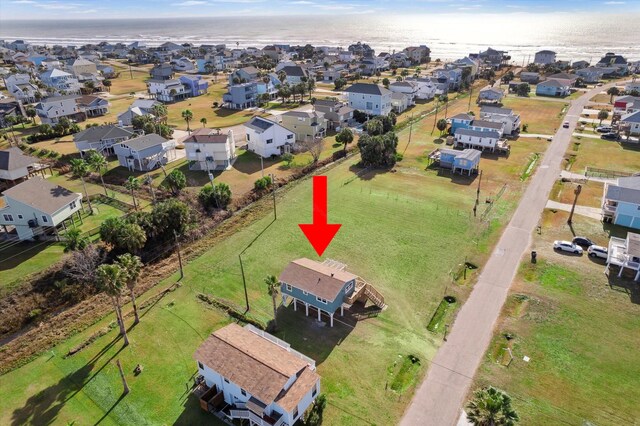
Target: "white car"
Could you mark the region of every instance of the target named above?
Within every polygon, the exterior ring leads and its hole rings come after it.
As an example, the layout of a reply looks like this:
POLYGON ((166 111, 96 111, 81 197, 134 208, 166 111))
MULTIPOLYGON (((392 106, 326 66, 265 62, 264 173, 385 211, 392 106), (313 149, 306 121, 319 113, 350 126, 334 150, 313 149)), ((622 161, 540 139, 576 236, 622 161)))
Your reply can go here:
POLYGON ((596 245, 593 245, 588 247, 587 251, 589 256, 593 258, 604 258, 604 259, 608 258, 608 249, 605 247, 600 246, 596 245))
POLYGON ((555 240, 553 246, 555 250, 557 250, 569 252, 582 255, 581 254, 583 253, 583 249, 575 244, 569 241, 565 241, 557 240, 556 242, 555 240))

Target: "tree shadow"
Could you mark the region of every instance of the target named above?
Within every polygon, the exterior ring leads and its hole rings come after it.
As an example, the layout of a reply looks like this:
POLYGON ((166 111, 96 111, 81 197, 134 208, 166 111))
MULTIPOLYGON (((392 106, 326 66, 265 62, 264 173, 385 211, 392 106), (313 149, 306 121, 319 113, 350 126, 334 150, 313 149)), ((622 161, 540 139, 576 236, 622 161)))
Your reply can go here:
POLYGON ((349 170, 355 174, 355 177, 359 178, 360 180, 367 181, 374 179, 377 175, 387 173, 392 171, 392 168, 377 168, 363 167, 358 164, 354 164, 349 167, 349 170))
MULTIPOLYGON (((260 171, 262 166, 261 165, 260 157, 256 154, 249 151, 245 151, 237 157, 233 165, 234 169, 244 174, 252 174, 256 173, 260 171)), ((262 160, 262 164, 265 169, 274 165, 282 161, 280 158, 266 158, 262 160)))
POLYGON ((193 387, 190 387, 183 404, 184 409, 180 415, 173 424, 175 426, 209 425, 218 426, 225 426, 225 423, 220 420, 214 415, 203 410, 200 405, 199 397, 192 392, 193 387))
MULTIPOLYGON (((0 271, 10 270, 36 256, 41 252, 45 250, 56 242, 46 242, 40 241, 38 242, 22 242, 8 249, 0 251, 0 257, 2 257, 2 261, 0 263, 0 271)), ((11 234, 15 235, 15 231, 11 234)), ((0 239, 0 242, 5 241, 0 239)))
MULTIPOLYGON (((90 359, 84 366, 60 379, 57 383, 46 388, 28 398, 23 407, 13 411, 11 425, 15 426, 27 424, 40 425, 48 425, 54 423, 61 409, 65 406, 66 402, 73 398, 115 358, 125 347, 120 348, 94 372, 94 368, 99 359, 121 339, 117 336, 90 359)), ((107 414, 120 402, 120 398, 107 414)))

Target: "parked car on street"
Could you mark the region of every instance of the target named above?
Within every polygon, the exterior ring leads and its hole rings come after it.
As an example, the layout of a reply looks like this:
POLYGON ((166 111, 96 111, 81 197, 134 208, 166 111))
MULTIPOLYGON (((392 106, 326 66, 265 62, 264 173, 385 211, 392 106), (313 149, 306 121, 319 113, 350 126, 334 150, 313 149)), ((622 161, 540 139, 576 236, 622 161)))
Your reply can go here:
POLYGON ((589 256, 593 258, 597 257, 600 258, 604 258, 604 259, 608 258, 608 249, 604 247, 596 245, 592 245, 588 247, 587 251, 589 256))
POLYGON ((579 246, 573 243, 568 241, 556 240, 553 244, 554 250, 564 251, 581 255, 583 253, 583 249, 579 246))
POLYGON ((577 236, 573 238, 572 242, 577 245, 584 247, 588 247, 594 245, 594 243, 589 239, 585 237, 577 236))
POLYGON ((600 133, 611 133, 612 131, 612 127, 610 126, 600 126, 596 128, 596 131, 600 133))
POLYGON ((601 135, 601 139, 608 140, 619 140, 620 138, 620 137, 617 133, 611 132, 609 133, 605 133, 601 135))
POLYGON ((563 128, 569 128, 569 122, 567 121, 566 120, 563 124, 563 128))

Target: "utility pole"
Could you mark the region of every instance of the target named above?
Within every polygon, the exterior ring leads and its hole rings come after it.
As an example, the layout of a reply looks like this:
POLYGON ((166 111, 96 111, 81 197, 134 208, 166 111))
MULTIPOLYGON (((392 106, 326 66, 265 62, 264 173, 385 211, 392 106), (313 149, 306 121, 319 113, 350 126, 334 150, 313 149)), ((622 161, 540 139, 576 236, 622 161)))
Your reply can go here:
POLYGON ((576 204, 579 196, 581 192, 582 186, 579 184, 575 190, 574 192, 575 196, 567 223, 567 224, 571 225, 572 224, 572 220, 576 204))
POLYGON ((182 280, 184 276, 182 259, 181 256, 180 245, 177 234, 174 229, 174 235, 176 248, 178 256, 180 272, 180 278, 178 281, 182 280))
POLYGON ((264 178, 264 174, 263 159, 262 155, 260 155, 261 169, 261 177, 264 178))
POLYGON ((276 191, 275 178, 275 174, 271 174, 272 186, 273 201, 274 215, 274 220, 277 220, 276 198, 276 191))
POLYGON ((246 306, 247 313, 250 309, 248 297, 246 282, 246 280, 244 272, 243 265, 241 257, 242 253, 238 255, 238 256, 240 264, 242 278, 243 282, 245 298, 246 306))
POLYGON ((129 388, 119 359, 117 359, 116 362, 122 380, 123 386, 123 395, 125 395, 129 393, 130 392, 130 388, 129 388))
POLYGON ((131 64, 129 61, 129 68, 130 74, 130 78, 133 79, 131 64))
POLYGON ((436 107, 434 119, 434 124, 431 133, 432 136, 435 129, 437 120, 439 103, 439 98, 437 98, 436 101, 436 107))
POLYGON ((471 111, 471 103, 472 99, 473 87, 474 86, 470 85, 469 99, 468 110, 471 111))

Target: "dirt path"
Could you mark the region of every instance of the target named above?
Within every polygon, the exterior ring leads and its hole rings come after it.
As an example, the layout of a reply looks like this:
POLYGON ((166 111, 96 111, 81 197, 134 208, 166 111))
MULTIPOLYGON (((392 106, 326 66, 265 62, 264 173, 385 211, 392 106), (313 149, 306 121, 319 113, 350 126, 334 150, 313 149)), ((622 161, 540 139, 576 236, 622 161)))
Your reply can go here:
POLYGON ((492 338, 494 328, 523 255, 529 248, 532 234, 546 205, 552 186, 560 174, 562 158, 570 143, 572 135, 582 110, 592 96, 616 84, 612 83, 592 90, 571 103, 566 119, 570 124, 569 128, 560 128, 556 133, 511 220, 493 251, 470 296, 459 312, 446 341, 433 359, 425 379, 419 387, 400 424, 410 426, 440 426, 455 425, 477 369, 492 338))

